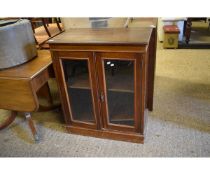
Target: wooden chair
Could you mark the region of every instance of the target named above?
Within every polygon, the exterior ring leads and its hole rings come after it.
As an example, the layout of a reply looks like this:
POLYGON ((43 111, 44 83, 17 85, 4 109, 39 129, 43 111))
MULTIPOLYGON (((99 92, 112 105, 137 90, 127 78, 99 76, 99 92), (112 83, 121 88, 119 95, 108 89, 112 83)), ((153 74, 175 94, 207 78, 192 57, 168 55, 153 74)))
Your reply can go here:
POLYGON ((44 45, 46 42, 47 41, 51 38, 61 33, 62 31, 63 33, 63 31, 60 25, 60 18, 54 17, 54 18, 28 18, 26 19, 30 20, 32 28, 32 29, 34 33, 34 34, 35 39, 37 46, 38 44, 41 49, 43 44, 44 45), (41 26, 42 24, 48 36, 48 38, 46 40, 42 41, 41 42, 37 40, 35 30, 37 27, 38 22, 39 24, 40 22, 41 26), (55 22, 59 31, 58 33, 52 35, 49 30, 49 23, 52 23, 52 20, 54 19, 55 22))
POLYGON ((33 32, 35 33, 36 24, 39 22, 40 23, 42 23, 43 27, 44 25, 45 30, 49 37, 51 37, 51 35, 49 31, 47 26, 48 26, 50 19, 51 18, 27 18, 30 20, 32 27, 33 32))

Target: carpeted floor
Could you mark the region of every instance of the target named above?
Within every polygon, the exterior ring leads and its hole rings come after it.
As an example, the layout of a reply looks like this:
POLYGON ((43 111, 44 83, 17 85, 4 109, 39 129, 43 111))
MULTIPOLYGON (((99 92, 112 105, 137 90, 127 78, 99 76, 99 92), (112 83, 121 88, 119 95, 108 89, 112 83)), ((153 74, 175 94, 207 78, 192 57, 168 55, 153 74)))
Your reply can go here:
MULTIPOLYGON (((175 49, 162 49, 162 45, 158 43, 154 102, 154 111, 148 113, 148 122, 146 128, 146 138, 144 144, 139 144, 80 136, 79 135, 67 134, 63 127, 62 116, 58 111, 53 111, 45 113, 32 113, 33 117, 36 122, 39 133, 41 137, 41 142, 37 144, 33 143, 32 137, 27 125, 21 113, 12 125, 4 130, 0 131, 0 156, 5 157, 44 157, 48 156, 53 157, 62 157, 66 156, 71 157, 158 157, 210 157, 210 64, 210 50, 175 49)), ((0 115, 5 116, 8 112, 0 109, 0 115)), ((52 91, 56 92, 54 84, 51 80, 52 91)))

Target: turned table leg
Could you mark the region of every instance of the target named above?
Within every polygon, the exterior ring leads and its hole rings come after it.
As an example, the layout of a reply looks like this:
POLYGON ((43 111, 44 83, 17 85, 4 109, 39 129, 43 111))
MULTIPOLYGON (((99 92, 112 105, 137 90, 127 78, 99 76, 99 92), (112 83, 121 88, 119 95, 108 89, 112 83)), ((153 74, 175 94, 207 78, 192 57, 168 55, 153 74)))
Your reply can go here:
POLYGON ((11 116, 8 117, 4 122, 0 124, 0 130, 5 128, 11 124, 15 119, 17 115, 17 112, 15 111, 11 111, 11 116))
MULTIPOLYGON (((35 127, 33 122, 31 118, 31 114, 29 113, 25 113, 25 116, 28 121, 29 126, 31 130, 35 140, 37 143, 39 140, 39 138, 35 127)), ((11 124, 15 119, 17 115, 17 112, 15 111, 11 111, 11 116, 8 117, 4 122, 0 124, 0 130, 5 128, 11 124)))
POLYGON ((25 114, 25 118, 27 119, 29 126, 33 135, 35 142, 39 142, 39 137, 37 132, 33 121, 31 117, 31 114, 27 112, 25 114))
POLYGON ((39 109, 37 110, 41 112, 53 110, 58 108, 61 107, 61 104, 55 104, 53 103, 53 99, 51 94, 50 92, 50 88, 48 83, 45 83, 45 86, 44 84, 40 90, 39 90, 37 94, 39 95, 37 96, 44 97, 48 100, 48 101, 50 105, 48 106, 46 106, 39 104, 39 109))
POLYGON ((47 99, 50 104, 53 104, 53 100, 52 96, 50 92, 50 88, 48 82, 44 84, 37 93, 38 97, 43 97, 47 99))

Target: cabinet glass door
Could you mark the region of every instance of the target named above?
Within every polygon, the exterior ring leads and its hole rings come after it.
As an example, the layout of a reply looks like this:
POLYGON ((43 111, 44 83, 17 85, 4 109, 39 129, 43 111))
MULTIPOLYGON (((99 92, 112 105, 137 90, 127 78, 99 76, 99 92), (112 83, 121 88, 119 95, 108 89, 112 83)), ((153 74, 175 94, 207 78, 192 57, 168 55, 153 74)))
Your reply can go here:
POLYGON ((73 124, 77 124, 96 125, 96 114, 94 105, 95 105, 94 101, 96 101, 92 99, 96 98, 93 92, 93 82, 95 78, 93 76, 95 75, 90 71, 92 64, 93 58, 82 58, 81 59, 82 55, 75 55, 75 57, 74 57, 74 53, 72 57, 64 58, 61 59, 63 70, 67 95, 67 99, 69 104, 71 120, 73 124))
POLYGON ((106 90, 108 107, 109 117, 109 123, 118 124, 120 124, 132 126, 134 125, 134 117, 133 119, 134 113, 134 66, 133 61, 129 61, 125 60, 126 61, 104 59, 104 64, 105 76, 106 86, 106 90))
POLYGON ((101 54, 99 63, 101 69, 101 73, 103 81, 99 84, 101 84, 101 91, 102 101, 104 101, 102 105, 105 112, 105 127, 110 128, 122 130, 120 129, 129 129, 133 131, 135 126, 135 85, 134 81, 135 75, 135 59, 131 56, 126 54, 124 58, 122 54, 109 54, 101 54), (104 95, 104 100, 102 99, 104 95))

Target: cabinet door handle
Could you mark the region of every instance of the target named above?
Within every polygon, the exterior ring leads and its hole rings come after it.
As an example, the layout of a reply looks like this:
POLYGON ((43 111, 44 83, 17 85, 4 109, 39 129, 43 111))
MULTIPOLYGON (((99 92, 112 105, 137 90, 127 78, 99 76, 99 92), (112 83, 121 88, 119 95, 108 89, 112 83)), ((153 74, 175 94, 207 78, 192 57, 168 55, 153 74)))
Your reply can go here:
POLYGON ((102 91, 100 94, 100 98, 101 102, 104 102, 104 95, 102 91))

